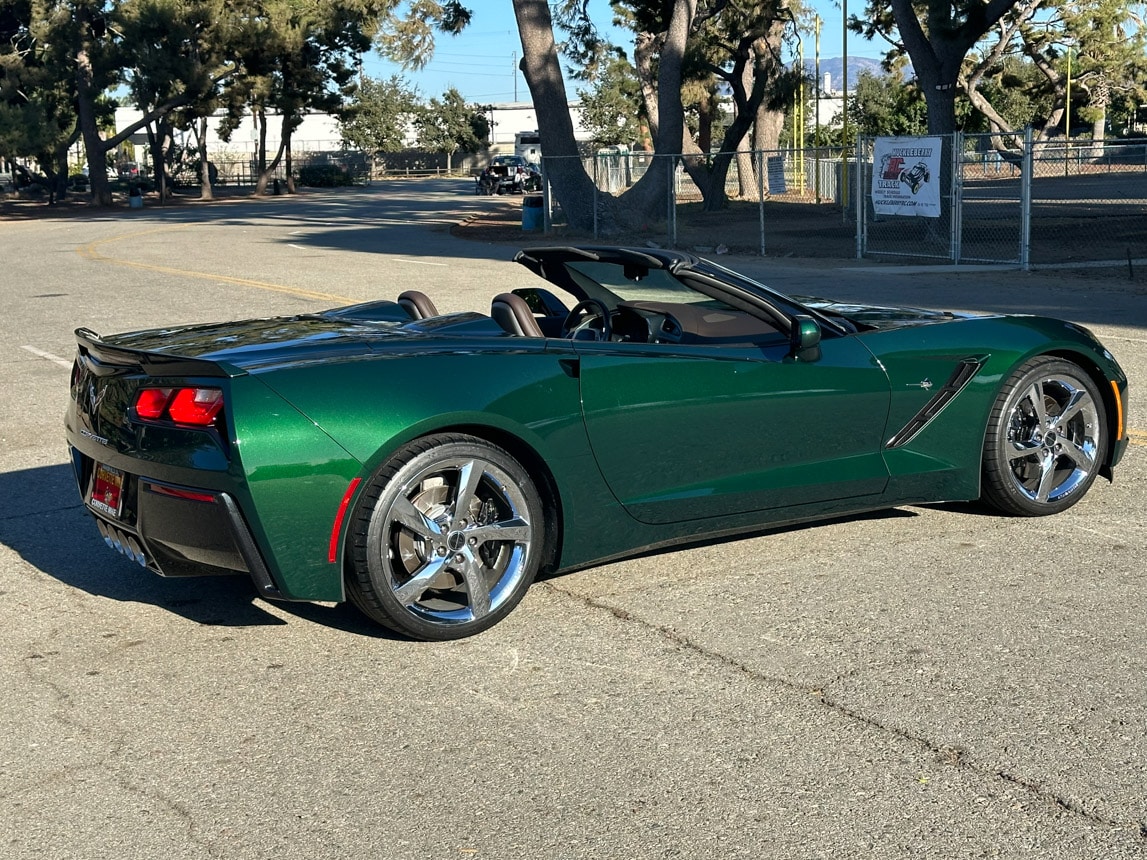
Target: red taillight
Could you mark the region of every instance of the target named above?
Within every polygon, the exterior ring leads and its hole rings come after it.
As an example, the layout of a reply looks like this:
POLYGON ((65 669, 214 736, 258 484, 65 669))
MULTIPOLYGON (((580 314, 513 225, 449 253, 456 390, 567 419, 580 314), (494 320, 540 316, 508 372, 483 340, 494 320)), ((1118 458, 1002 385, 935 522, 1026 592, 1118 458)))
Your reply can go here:
POLYGON ((213 424, 223 405, 223 391, 217 388, 188 387, 184 388, 146 388, 139 391, 136 397, 135 410, 140 419, 150 421, 166 419, 178 424, 205 427, 213 424))
POLYGON ((223 390, 212 388, 184 388, 177 391, 168 408, 171 419, 177 423, 201 426, 210 426, 223 406, 223 390))
POLYGON ((139 391, 136 398, 135 409, 140 418, 146 420, 156 420, 162 417, 173 392, 172 388, 146 388, 139 391))

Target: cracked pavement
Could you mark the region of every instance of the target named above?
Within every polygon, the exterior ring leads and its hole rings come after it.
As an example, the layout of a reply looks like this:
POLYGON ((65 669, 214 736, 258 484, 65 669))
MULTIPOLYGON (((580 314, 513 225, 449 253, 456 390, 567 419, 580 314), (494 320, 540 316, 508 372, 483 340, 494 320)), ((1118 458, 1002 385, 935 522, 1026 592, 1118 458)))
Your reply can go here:
POLYGON ((101 331, 305 311, 422 288, 445 310, 487 307, 490 296, 531 279, 508 262, 514 248, 451 237, 447 225, 490 204, 462 181, 434 180, 299 197, 0 222, 6 314, 0 322, 0 622, 3 734, 0 738, 0 854, 13 860, 129 857, 202 858, 841 858, 1141 858, 1147 855, 1147 655, 1143 561, 1147 544, 1141 380, 1147 379, 1147 311, 1140 288, 1120 282, 1117 271, 1073 278, 1013 272, 897 273, 851 261, 733 260, 729 263, 788 291, 930 306, 1049 312, 1086 324, 1106 342, 1131 376, 1131 447, 1116 475, 1066 514, 1036 521, 995 517, 968 505, 911 507, 655 553, 539 581, 506 621, 475 639, 436 645, 395 640, 345 606, 265 603, 242 578, 162 580, 108 550, 79 502, 66 460, 61 423, 76 325, 101 331))

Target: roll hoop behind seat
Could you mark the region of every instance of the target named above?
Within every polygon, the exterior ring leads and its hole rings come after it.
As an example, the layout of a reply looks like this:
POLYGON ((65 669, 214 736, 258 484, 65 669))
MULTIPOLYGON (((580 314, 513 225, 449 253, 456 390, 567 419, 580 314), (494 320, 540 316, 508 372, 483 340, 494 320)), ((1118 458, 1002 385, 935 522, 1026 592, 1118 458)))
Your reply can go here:
POLYGON ((532 337, 545 337, 536 319, 524 299, 519 296, 509 293, 498 294, 492 301, 491 308, 491 317, 508 333, 515 336, 532 337))
POLYGON ((426 294, 416 290, 407 290, 400 294, 397 300, 399 304, 408 314, 412 319, 417 320, 438 316, 438 312, 434 303, 426 294))

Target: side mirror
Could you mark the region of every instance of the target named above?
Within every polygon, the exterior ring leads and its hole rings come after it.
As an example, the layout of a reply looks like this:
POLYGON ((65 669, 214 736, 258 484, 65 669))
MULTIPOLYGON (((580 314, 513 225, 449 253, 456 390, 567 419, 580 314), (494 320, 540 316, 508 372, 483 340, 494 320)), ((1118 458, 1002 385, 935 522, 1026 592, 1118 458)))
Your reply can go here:
POLYGON ((789 358, 794 361, 809 362, 818 360, 821 354, 820 347, 822 332, 818 322, 809 315, 798 315, 792 318, 792 324, 790 332, 790 347, 789 358))

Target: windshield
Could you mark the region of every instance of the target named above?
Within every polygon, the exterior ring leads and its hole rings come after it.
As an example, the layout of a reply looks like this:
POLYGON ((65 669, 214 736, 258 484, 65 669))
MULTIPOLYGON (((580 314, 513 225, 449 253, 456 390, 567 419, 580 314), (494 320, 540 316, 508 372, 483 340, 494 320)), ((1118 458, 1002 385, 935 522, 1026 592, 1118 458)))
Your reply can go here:
POLYGON ((577 261, 568 263, 567 267, 577 283, 588 295, 614 305, 619 301, 656 301, 683 304, 696 304, 709 303, 713 300, 685 285, 666 269, 641 269, 641 278, 628 277, 626 268, 614 262, 577 261))

